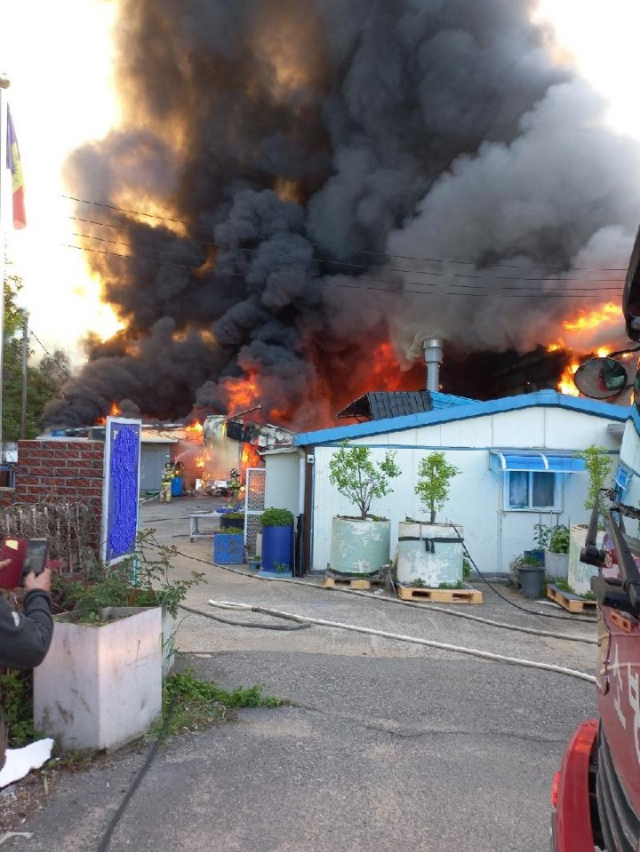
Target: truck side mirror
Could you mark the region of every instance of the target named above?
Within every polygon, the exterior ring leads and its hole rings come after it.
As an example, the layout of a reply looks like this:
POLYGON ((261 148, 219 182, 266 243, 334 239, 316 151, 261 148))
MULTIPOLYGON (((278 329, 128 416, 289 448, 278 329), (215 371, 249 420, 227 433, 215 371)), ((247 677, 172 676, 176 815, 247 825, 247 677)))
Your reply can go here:
POLYGON ((579 391, 585 396, 595 399, 608 399, 617 396, 629 386, 630 382, 629 376, 624 365, 611 357, 596 357, 588 360, 579 367, 574 376, 574 381, 579 391))

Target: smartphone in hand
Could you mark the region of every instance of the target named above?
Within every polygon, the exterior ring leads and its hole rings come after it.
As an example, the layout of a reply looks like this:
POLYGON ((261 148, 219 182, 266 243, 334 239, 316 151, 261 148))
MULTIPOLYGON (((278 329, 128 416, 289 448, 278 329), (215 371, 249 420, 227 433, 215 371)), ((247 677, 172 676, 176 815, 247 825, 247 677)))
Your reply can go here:
POLYGON ((17 537, 6 537, 3 541, 0 550, 0 563, 7 562, 5 566, 0 569, 0 589, 13 589, 23 585, 25 576, 32 571, 37 575, 41 573, 45 568, 48 551, 48 539, 29 539, 17 537))

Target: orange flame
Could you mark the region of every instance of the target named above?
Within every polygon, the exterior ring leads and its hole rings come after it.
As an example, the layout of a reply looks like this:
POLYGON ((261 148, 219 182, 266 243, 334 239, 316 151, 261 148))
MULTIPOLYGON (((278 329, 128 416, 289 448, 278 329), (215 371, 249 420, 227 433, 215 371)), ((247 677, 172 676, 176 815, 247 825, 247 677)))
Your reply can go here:
POLYGON ((241 457, 242 470, 252 467, 257 467, 261 465, 261 458, 256 448, 248 444, 244 444, 243 447, 241 457))
MULTIPOLYGON (((107 416, 115 417, 123 413, 120 408, 116 402, 112 402, 110 408, 109 412, 107 416)), ((95 425, 106 425, 106 416, 99 418, 95 421, 95 425)))
POLYGON ((579 366, 579 362, 573 360, 565 369, 558 383, 558 390, 564 394, 574 396, 579 396, 579 392, 574 382, 573 378, 579 366))
POLYGON ((184 432, 196 435, 201 435, 203 431, 203 425, 198 421, 196 421, 186 426, 184 432))
POLYGON ((373 366, 371 372, 371 385, 370 389, 375 390, 390 391, 402 389, 402 375, 399 368, 398 361, 390 342, 383 342, 376 347, 372 353, 373 366))
POLYGON ((620 319, 620 307, 616 304, 611 302, 605 304, 598 310, 587 311, 581 310, 575 320, 565 320, 562 324, 565 329, 569 331, 582 331, 596 328, 603 324, 620 319))
POLYGON ((228 411, 232 415, 256 405, 259 399, 259 390, 254 374, 249 374, 248 378, 226 378, 223 383, 227 394, 228 404, 228 411))

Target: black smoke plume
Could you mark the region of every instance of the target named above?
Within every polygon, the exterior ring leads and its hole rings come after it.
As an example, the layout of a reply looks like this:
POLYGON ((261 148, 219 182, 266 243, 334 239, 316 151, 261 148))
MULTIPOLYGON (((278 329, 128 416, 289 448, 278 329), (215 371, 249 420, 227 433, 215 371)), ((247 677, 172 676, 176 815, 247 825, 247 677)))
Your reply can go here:
POLYGON ((574 73, 551 59, 549 31, 531 22, 533 3, 523 0, 119 0, 116 79, 123 106, 123 123, 106 138, 76 151, 68 161, 67 180, 83 220, 87 263, 102 276, 105 299, 115 306, 126 328, 106 343, 91 342, 87 367, 46 410, 46 422, 80 425, 106 413, 112 400, 129 399, 146 415, 173 419, 195 412, 228 412, 253 395, 265 415, 305 428, 322 425, 343 405, 367 389, 420 386, 425 371, 416 362, 422 338, 441 334, 450 345, 466 351, 520 349, 551 341, 554 325, 578 306, 603 303, 600 280, 622 278, 622 273, 592 273, 592 267, 625 267, 638 219, 638 156, 632 144, 604 127, 604 105, 574 73), (542 298, 539 293, 560 288, 567 298, 542 298), (244 398, 234 394, 243 378, 250 384, 244 398), (384 359, 390 342, 396 358, 384 359))

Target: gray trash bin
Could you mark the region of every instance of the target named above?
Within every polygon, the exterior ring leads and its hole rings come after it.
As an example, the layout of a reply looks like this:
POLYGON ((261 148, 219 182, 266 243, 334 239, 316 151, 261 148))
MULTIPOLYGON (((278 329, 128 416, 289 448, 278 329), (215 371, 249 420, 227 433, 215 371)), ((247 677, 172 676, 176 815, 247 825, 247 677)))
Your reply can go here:
POLYGON ((526 597, 532 599, 537 599, 543 596, 545 570, 543 566, 535 566, 521 566, 519 569, 519 579, 522 593, 526 597))

